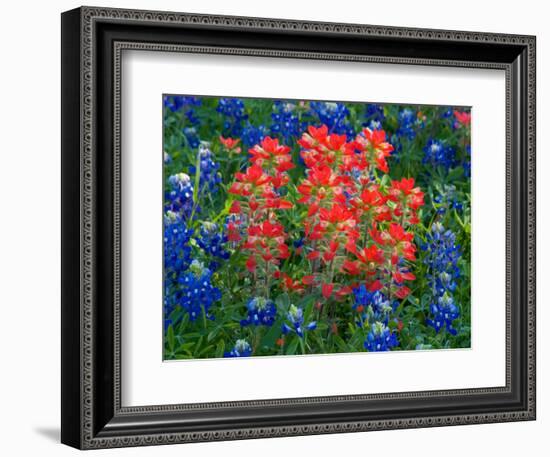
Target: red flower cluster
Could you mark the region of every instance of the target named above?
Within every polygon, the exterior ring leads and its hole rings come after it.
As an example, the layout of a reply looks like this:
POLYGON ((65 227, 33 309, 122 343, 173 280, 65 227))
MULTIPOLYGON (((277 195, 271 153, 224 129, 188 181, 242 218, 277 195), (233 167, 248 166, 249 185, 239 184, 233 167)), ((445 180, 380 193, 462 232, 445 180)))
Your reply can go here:
POLYGON ((306 176, 297 187, 301 197, 297 202, 307 205, 307 212, 303 222, 305 233, 305 255, 310 262, 311 274, 304 276, 303 284, 320 286, 322 295, 327 299, 333 296, 337 299, 351 292, 351 286, 364 281, 370 291, 384 288, 388 296, 406 297, 410 291, 404 282, 415 279, 406 264, 415 260, 416 247, 413 242, 413 233, 407 229, 418 222, 417 212, 424 203, 424 195, 420 188, 415 187, 413 178, 391 181, 384 174, 389 171, 386 159, 393 150, 393 146, 388 142, 384 131, 365 129, 351 141, 347 141, 345 135, 329 134, 326 125, 319 128, 310 127, 298 142, 303 149, 301 155, 307 168, 306 176))
POLYGON ((263 260, 266 264, 270 263, 278 264, 278 259, 286 259, 289 255, 289 250, 285 243, 286 235, 284 231, 284 227, 279 223, 266 219, 256 225, 250 225, 247 231, 248 237, 242 247, 251 253, 246 263, 247 268, 250 272, 254 272, 258 263, 258 259, 263 260))
POLYGON ((346 135, 340 135, 332 134, 328 135, 328 129, 326 125, 322 125, 319 129, 312 126, 308 126, 308 132, 303 134, 302 138, 297 143, 303 148, 302 155, 304 162, 309 169, 317 166, 327 165, 331 166, 340 164, 345 153, 346 135))
POLYGON ((457 127, 462 126, 469 126, 471 122, 471 113, 466 111, 462 112, 455 109, 454 114, 455 118, 457 127))
MULTIPOLYGON (((341 299, 352 292, 352 287, 364 282, 370 291, 383 289, 387 297, 405 298, 411 290, 404 283, 415 279, 408 265, 416 260, 416 249, 410 227, 419 222, 418 211, 424 203, 424 195, 411 177, 392 182, 387 175, 389 169, 387 159, 393 150, 383 130, 365 129, 349 142, 345 135, 329 134, 327 126, 316 128, 311 126, 298 142, 306 168, 306 174, 296 186, 299 195, 297 203, 305 206, 301 223, 305 234, 303 246, 296 249, 295 255, 303 255, 306 263, 305 275, 296 279, 278 270, 280 261, 290 256, 285 229, 280 220, 280 212, 292 208, 294 202, 282 196, 281 189, 289 184, 288 170, 294 168, 289 146, 279 144, 277 139, 266 137, 257 145, 250 149, 250 166, 243 172, 235 173, 235 180, 228 192, 236 197, 229 212, 239 215, 246 225, 246 240, 241 240, 242 227, 234 222, 228 223, 229 241, 242 242, 241 248, 247 253, 246 268, 256 276, 278 279, 283 289, 301 293, 308 287, 318 287, 325 299, 341 299)), ((233 139, 226 147, 231 148, 236 146, 233 139)))
POLYGON ((389 171, 386 159, 394 149, 392 145, 386 141, 386 133, 382 130, 372 130, 366 127, 361 135, 357 135, 356 140, 349 143, 346 146, 348 158, 347 169, 349 170, 356 169, 362 171, 373 165, 385 173, 389 171))
POLYGON ((251 165, 243 172, 237 172, 235 176, 236 180, 232 185, 228 192, 236 197, 229 212, 243 216, 246 224, 246 239, 241 241, 241 226, 232 220, 228 225, 228 240, 234 242, 243 241, 242 248, 247 254, 246 266, 248 270, 256 276, 260 273, 266 281, 277 272, 280 260, 287 258, 290 254, 286 243, 287 235, 282 224, 278 220, 277 214, 279 210, 284 210, 294 207, 291 202, 281 197, 279 190, 289 182, 288 170, 294 167, 290 153, 290 148, 279 144, 278 140, 265 136, 260 145, 255 146, 249 150, 251 165))
POLYGON ((282 145, 279 145, 278 139, 273 139, 269 137, 265 137, 262 141, 260 145, 256 145, 248 151, 251 155, 250 162, 268 170, 275 170, 278 175, 279 175, 290 169, 294 168, 290 154, 290 147, 282 145))
POLYGON ((219 138, 222 145, 231 153, 240 153, 241 149, 238 145, 240 141, 240 139, 225 138, 221 135, 219 138))

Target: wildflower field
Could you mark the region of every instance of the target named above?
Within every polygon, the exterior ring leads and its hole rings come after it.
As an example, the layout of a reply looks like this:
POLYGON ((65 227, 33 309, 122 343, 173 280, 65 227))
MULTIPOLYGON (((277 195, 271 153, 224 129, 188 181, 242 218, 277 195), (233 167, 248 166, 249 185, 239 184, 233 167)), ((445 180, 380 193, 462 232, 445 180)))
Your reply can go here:
POLYGON ((166 94, 163 100, 164 195, 164 299, 163 304, 164 360, 180 359, 342 353, 470 347, 470 139, 471 109, 463 107, 185 96, 166 94))

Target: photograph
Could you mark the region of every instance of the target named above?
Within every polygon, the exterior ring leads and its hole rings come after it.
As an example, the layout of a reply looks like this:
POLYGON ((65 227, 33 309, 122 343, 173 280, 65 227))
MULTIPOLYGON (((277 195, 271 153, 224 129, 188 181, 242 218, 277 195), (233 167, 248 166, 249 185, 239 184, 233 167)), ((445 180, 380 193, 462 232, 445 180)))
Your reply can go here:
POLYGON ((158 116, 162 116, 163 204, 163 303, 150 303, 163 312, 163 360, 170 360, 450 349, 471 348, 471 172, 472 151, 471 146, 472 108, 467 106, 444 106, 391 103, 277 99, 171 94, 163 94, 158 116))

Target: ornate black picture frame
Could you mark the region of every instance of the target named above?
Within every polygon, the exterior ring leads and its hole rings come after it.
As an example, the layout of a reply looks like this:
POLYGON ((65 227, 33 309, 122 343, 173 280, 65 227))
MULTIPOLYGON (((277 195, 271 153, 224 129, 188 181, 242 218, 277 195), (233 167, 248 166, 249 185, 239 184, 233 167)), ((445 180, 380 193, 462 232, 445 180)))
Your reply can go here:
POLYGON ((526 420, 535 420, 535 37, 527 36, 295 21, 82 7, 62 14, 62 443, 84 449, 406 428, 526 420), (121 52, 127 49, 355 61, 495 69, 506 71, 506 175, 506 280, 506 387, 386 394, 352 395, 161 406, 125 407, 121 405, 120 357, 121 353, 120 318, 120 212, 120 110, 121 52))

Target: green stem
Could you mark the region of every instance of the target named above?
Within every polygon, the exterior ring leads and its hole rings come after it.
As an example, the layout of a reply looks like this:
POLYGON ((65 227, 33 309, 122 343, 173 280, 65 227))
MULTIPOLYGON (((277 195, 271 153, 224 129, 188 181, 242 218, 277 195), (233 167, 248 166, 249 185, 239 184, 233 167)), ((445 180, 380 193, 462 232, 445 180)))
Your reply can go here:
POLYGON ((302 353, 303 354, 305 354, 305 346, 304 341, 305 335, 304 333, 304 337, 301 338, 299 337, 298 336, 300 345, 302 353))
POLYGON ((270 293, 270 280, 269 267, 269 263, 266 259, 265 264, 265 281, 266 295, 266 299, 269 299, 270 293))
POLYGON ((201 305, 203 318, 203 327, 206 332, 207 326, 206 315, 206 311, 204 305, 201 305))
POLYGON ((198 205, 199 189, 200 179, 200 152, 197 152, 196 167, 195 178, 194 182, 193 195, 193 207, 191 212, 190 221, 192 221, 197 207, 198 205))

